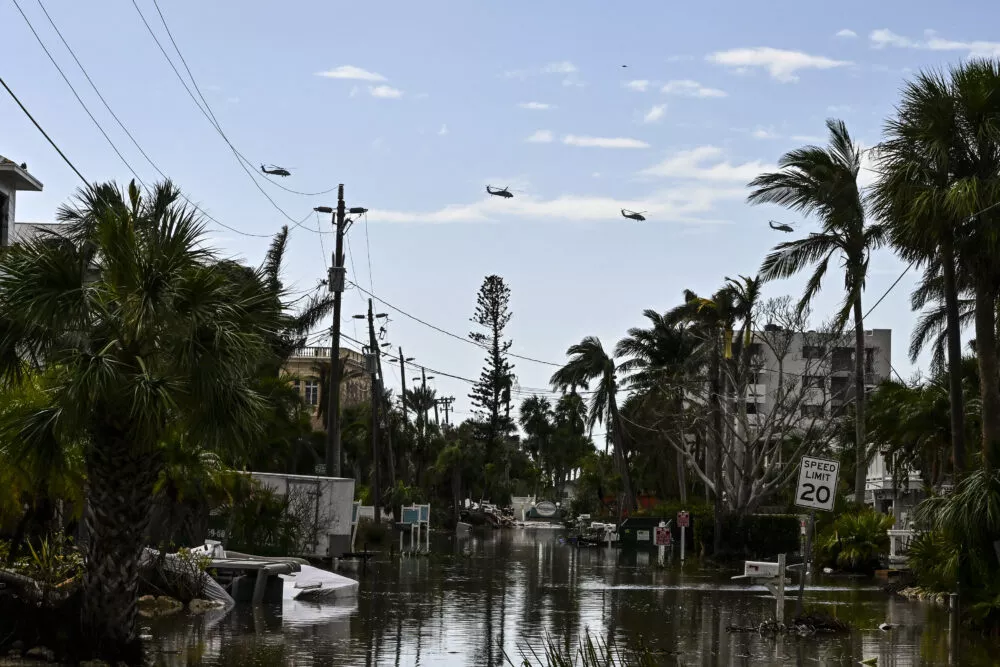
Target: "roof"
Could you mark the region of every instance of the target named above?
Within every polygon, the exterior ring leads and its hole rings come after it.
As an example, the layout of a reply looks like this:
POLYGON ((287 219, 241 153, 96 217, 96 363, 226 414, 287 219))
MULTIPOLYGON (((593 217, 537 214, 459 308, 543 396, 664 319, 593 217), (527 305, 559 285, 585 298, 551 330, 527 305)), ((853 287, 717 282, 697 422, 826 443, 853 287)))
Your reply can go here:
POLYGON ((0 182, 4 182, 15 190, 24 191, 42 191, 43 187, 42 183, 39 181, 28 172, 26 162, 19 165, 6 157, 0 156, 0 182))
POLYGON ((23 242, 37 238, 47 232, 59 232, 62 225, 59 223, 41 223, 15 222, 10 237, 10 243, 16 243, 23 242))

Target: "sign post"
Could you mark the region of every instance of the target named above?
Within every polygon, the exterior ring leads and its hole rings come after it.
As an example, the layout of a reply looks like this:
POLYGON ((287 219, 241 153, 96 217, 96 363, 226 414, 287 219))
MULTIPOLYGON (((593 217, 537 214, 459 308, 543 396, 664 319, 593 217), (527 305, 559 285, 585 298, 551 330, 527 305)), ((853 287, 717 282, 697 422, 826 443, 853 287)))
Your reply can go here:
POLYGON ((688 511, 681 510, 683 511, 678 512, 677 519, 677 524, 680 528, 681 532, 680 543, 680 560, 682 564, 685 559, 686 533, 686 529, 689 525, 690 520, 688 511))
POLYGON ((801 460, 800 471, 794 505, 810 509, 810 519, 806 534, 805 548, 803 556, 803 565, 799 581, 799 594, 796 603, 796 613, 801 615, 804 590, 805 576, 811 570, 813 534, 815 530, 815 510, 826 511, 834 510, 840 463, 835 460, 803 456, 801 460))
POLYGON ((658 560, 661 567, 664 563, 665 557, 665 548, 670 545, 671 535, 668 527, 668 523, 660 521, 659 525, 654 530, 654 542, 658 548, 658 560))

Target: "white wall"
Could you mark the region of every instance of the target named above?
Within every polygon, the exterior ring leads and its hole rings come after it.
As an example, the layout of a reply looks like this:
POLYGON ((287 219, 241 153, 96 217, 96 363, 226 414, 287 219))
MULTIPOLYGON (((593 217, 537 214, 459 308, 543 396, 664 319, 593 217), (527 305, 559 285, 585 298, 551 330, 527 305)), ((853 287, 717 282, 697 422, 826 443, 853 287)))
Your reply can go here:
POLYGON ((352 505, 354 499, 355 483, 354 479, 272 473, 250 472, 252 477, 287 498, 290 488, 293 492, 293 502, 308 503, 308 511, 312 512, 316 525, 316 541, 306 547, 307 552, 301 555, 323 558, 339 556, 350 549, 352 505))

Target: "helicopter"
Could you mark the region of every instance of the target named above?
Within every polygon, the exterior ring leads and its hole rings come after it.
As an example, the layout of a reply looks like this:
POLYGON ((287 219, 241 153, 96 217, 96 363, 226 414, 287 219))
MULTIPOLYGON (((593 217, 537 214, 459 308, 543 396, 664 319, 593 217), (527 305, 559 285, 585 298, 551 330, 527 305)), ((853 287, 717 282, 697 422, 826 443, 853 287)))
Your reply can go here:
POLYGON ((771 220, 769 223, 770 228, 774 230, 789 233, 794 231, 793 227, 789 225, 781 223, 771 220))
POLYGON ((494 196, 498 196, 504 198, 513 198, 514 195, 509 191, 509 186, 506 186, 502 189, 487 185, 486 190, 490 195, 494 196))
POLYGON ((645 211, 641 212, 636 212, 625 209, 621 209, 621 214, 626 218, 638 221, 645 221, 646 219, 644 215, 645 211))
POLYGON ((261 171, 265 174, 286 177, 290 176, 291 174, 287 169, 280 167, 276 165, 270 165, 270 167, 264 166, 266 165, 261 165, 261 171))

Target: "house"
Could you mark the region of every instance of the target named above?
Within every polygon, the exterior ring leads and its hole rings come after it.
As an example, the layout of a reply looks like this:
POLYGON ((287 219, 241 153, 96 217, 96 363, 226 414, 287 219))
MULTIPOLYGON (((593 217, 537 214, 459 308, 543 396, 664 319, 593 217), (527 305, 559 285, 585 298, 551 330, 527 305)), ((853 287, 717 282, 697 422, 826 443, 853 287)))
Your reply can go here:
MULTIPOLYGON (((321 367, 329 365, 331 347, 311 346, 297 351, 290 357, 283 368, 283 372, 293 378, 293 386, 298 390, 304 401, 313 410, 313 428, 324 431, 324 426, 317 417, 320 395, 321 367)), ((354 350, 340 348, 340 358, 345 361, 345 372, 342 377, 341 407, 351 407, 370 402, 371 392, 371 379, 365 368, 364 356, 354 350)))
POLYGON ((15 235, 16 205, 17 193, 21 191, 32 192, 40 192, 43 188, 42 183, 29 173, 25 163, 18 164, 0 155, 0 246, 7 246, 16 240, 15 235))

